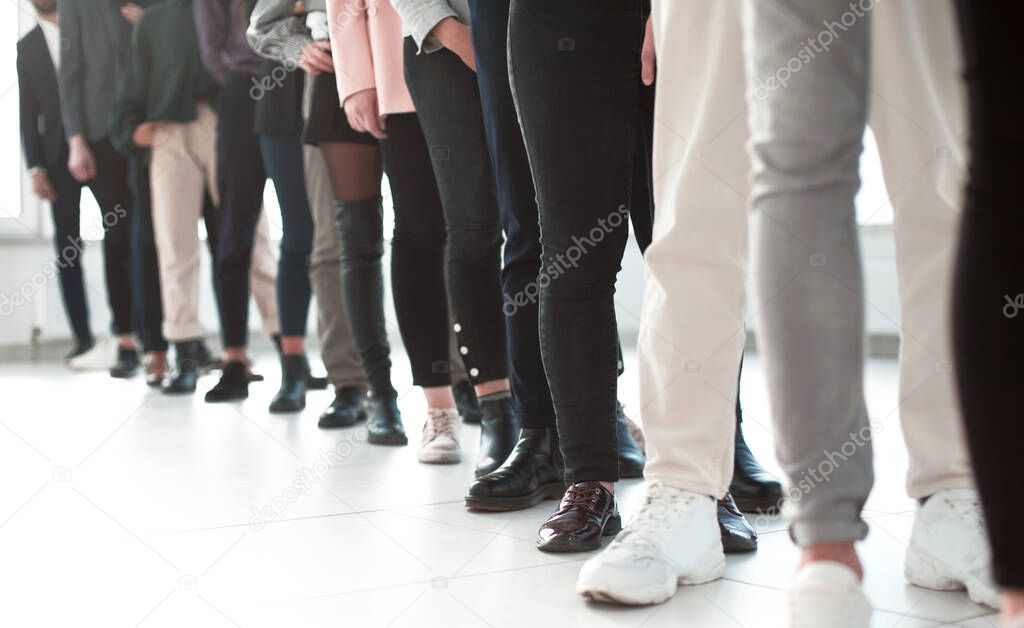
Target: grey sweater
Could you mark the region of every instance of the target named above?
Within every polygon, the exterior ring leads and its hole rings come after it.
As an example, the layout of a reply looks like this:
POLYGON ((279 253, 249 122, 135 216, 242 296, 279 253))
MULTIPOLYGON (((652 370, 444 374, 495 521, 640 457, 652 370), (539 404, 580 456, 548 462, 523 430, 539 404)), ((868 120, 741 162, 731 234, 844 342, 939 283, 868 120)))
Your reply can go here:
POLYGON ((428 35, 434 26, 447 17, 454 17, 464 24, 470 24, 470 13, 468 0, 392 0, 392 4, 403 20, 403 35, 412 36, 422 54, 433 52, 441 48, 440 44, 428 35))
MULTIPOLYGON (((294 11, 296 0, 258 0, 250 17, 250 21, 246 36, 251 46, 261 56, 278 61, 287 66, 296 67, 301 52, 306 43, 311 41, 310 33, 306 26, 305 14, 296 15, 294 11)), ((304 3, 306 12, 326 11, 326 0, 308 0, 304 3)))

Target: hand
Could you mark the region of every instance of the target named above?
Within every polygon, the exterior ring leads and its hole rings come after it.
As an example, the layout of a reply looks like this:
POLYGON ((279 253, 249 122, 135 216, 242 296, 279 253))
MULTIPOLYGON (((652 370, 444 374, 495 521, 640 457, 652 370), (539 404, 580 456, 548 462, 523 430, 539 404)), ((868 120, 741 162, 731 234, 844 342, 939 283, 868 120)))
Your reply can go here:
POLYGON ((75 134, 69 140, 69 149, 68 168, 74 178, 78 181, 82 183, 90 180, 96 176, 96 164, 90 149, 84 137, 80 134, 75 134))
POLYGON ((56 200, 57 196, 55 191, 47 177, 46 172, 41 169, 34 169, 31 174, 32 191, 41 200, 52 202, 56 200))
POLYGON ((306 14, 305 3, 300 0, 295 3, 293 10, 293 14, 297 16, 306 14))
POLYGON ((334 73, 333 61, 330 52, 330 45, 329 41, 310 41, 305 44, 299 55, 298 65, 305 71, 313 76, 317 76, 323 73, 334 73))
POLYGON ((650 86, 654 83, 656 74, 656 56, 652 22, 650 15, 646 23, 645 34, 642 47, 641 56, 642 67, 641 74, 641 78, 644 85, 650 86))
POLYGON ((447 17, 434 26, 431 33, 441 45, 455 53, 462 60, 464 64, 475 72, 476 68, 470 27, 460 22, 455 17, 447 17))
POLYGON ((125 20, 132 24, 136 24, 143 13, 142 7, 129 1, 120 7, 120 13, 125 20))
POLYGON ((132 137, 133 142, 140 147, 149 147, 153 145, 155 140, 155 135, 160 125, 160 121, 147 121, 138 125, 134 131, 132 137))
POLYGON ((369 133, 379 140, 387 139, 385 118, 379 114, 377 89, 368 89, 356 93, 345 99, 344 109, 350 125, 356 131, 369 133))

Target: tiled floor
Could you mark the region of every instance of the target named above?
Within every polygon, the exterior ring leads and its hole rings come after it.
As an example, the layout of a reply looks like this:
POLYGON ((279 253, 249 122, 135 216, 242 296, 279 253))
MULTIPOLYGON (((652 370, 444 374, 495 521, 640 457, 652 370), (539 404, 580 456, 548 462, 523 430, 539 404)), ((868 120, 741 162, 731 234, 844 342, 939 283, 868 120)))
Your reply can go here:
MULTIPOLYGON (((467 513, 461 501, 471 477, 477 427, 465 427, 466 460, 458 466, 430 467, 416 463, 415 448, 380 448, 363 443, 360 430, 323 431, 316 428, 316 415, 328 401, 327 392, 310 393, 308 409, 300 416, 271 416, 264 410, 274 391, 278 368, 267 354, 257 365, 269 377, 245 403, 210 407, 196 398, 167 398, 146 389, 140 381, 113 381, 103 374, 71 374, 57 363, 0 365, 0 475, 0 626, 515 626, 741 626, 758 628, 782 624, 785 586, 796 556, 781 520, 758 519, 762 534, 758 553, 729 558, 724 580, 684 590, 664 606, 626 609, 588 604, 573 593, 582 555, 550 555, 534 550, 532 538, 553 502, 512 514, 467 513)), ((875 439, 878 484, 867 506, 872 532, 862 547, 876 626, 996 626, 993 614, 958 593, 940 593, 907 586, 901 573, 913 505, 903 491, 906 457, 898 427, 894 362, 872 361, 866 384, 871 415, 883 425, 875 439)), ((749 359, 744 381, 748 441, 773 468, 766 398, 757 357, 749 359)), ((409 391, 401 400, 408 428, 415 434, 424 408, 417 392, 409 391)), ((623 482, 619 489, 625 515, 634 511, 643 490, 640 481, 623 482)), ((633 367, 622 380, 622 396, 628 407, 637 408, 633 367)), ((409 372, 401 356, 396 356, 396 376, 409 372)))

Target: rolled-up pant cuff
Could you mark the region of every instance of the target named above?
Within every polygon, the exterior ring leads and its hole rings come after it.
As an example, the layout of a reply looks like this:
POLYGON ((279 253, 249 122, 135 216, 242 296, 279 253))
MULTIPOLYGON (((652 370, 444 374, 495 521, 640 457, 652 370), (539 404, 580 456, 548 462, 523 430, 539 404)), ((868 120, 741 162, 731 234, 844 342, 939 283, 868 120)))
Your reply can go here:
POLYGON ((859 519, 853 520, 800 521, 792 522, 790 529, 790 535, 795 544, 801 547, 825 543, 833 543, 852 542, 862 540, 867 537, 868 529, 867 524, 859 519))
POLYGON ((163 325, 163 336, 170 342, 181 342, 203 337, 204 331, 201 323, 197 322, 177 324, 175 323, 169 323, 165 321, 163 325))

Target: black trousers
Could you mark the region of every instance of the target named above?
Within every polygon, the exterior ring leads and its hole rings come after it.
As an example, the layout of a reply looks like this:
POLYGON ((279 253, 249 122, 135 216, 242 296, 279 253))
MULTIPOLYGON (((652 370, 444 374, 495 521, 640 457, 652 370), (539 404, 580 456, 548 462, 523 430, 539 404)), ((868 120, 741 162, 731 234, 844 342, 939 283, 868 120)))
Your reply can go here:
POLYGON ((96 177, 84 184, 90 189, 101 210, 104 233, 105 276, 109 303, 113 317, 111 330, 115 334, 128 334, 134 331, 132 287, 132 260, 131 227, 132 218, 131 197, 128 181, 128 168, 126 159, 105 139, 88 143, 96 164, 96 177))
MULTIPOLYGON (((626 242, 638 162, 648 160, 641 142, 644 135, 643 108, 649 91, 640 81, 640 56, 647 8, 641 0, 512 0, 508 34, 510 77, 537 193, 542 244, 542 265, 539 277, 541 352, 555 407, 559 434, 569 482, 618 480, 616 421, 618 342, 614 304, 615 281, 626 242)), ((649 213, 650 207, 637 208, 649 213)))
POLYGON ((1024 167, 1024 128, 1015 81, 1007 80, 1007 68, 1016 66, 1021 56, 1017 39, 1018 26, 1024 18, 1024 6, 1018 3, 989 3, 972 0, 957 0, 968 90, 970 146, 969 176, 955 278, 954 299, 954 360, 969 445, 992 547, 994 575, 999 586, 1024 589, 1024 546, 1018 529, 1024 513, 1020 500, 1012 498, 1014 479, 1020 467, 1019 446, 1024 439, 1024 424, 1019 409, 1020 359, 1024 352, 1024 251, 1019 244, 1024 228, 1024 210, 1021 206, 1019 180, 1024 167))
POLYGON ((498 206, 488 153, 479 90, 475 74, 447 49, 420 56, 413 38, 406 38, 404 55, 406 79, 427 144, 443 208, 447 234, 447 276, 448 296, 461 355, 473 383, 508 378, 508 366, 500 273, 500 253, 502 242, 498 206))
POLYGON ((226 83, 221 86, 218 102, 217 141, 217 182, 220 200, 219 230, 215 271, 222 339, 225 347, 243 347, 247 345, 250 286, 249 278, 253 246, 257 224, 262 207, 263 193, 267 177, 261 154, 258 136, 254 131, 255 102, 249 94, 253 76, 239 73, 231 73, 226 83))
POLYGON ((54 227, 54 245, 56 250, 58 275, 65 309, 71 329, 77 343, 86 345, 94 341, 89 322, 89 310, 82 269, 82 258, 85 244, 80 232, 80 202, 82 185, 70 174, 65 161, 48 168, 47 174, 56 194, 56 200, 50 205, 54 227))
POLYGON ((134 260, 132 282, 138 336, 145 352, 167 351, 168 344, 162 333, 162 302, 157 253, 154 239, 148 158, 144 156, 128 157, 128 169, 133 211, 131 241, 134 260))

